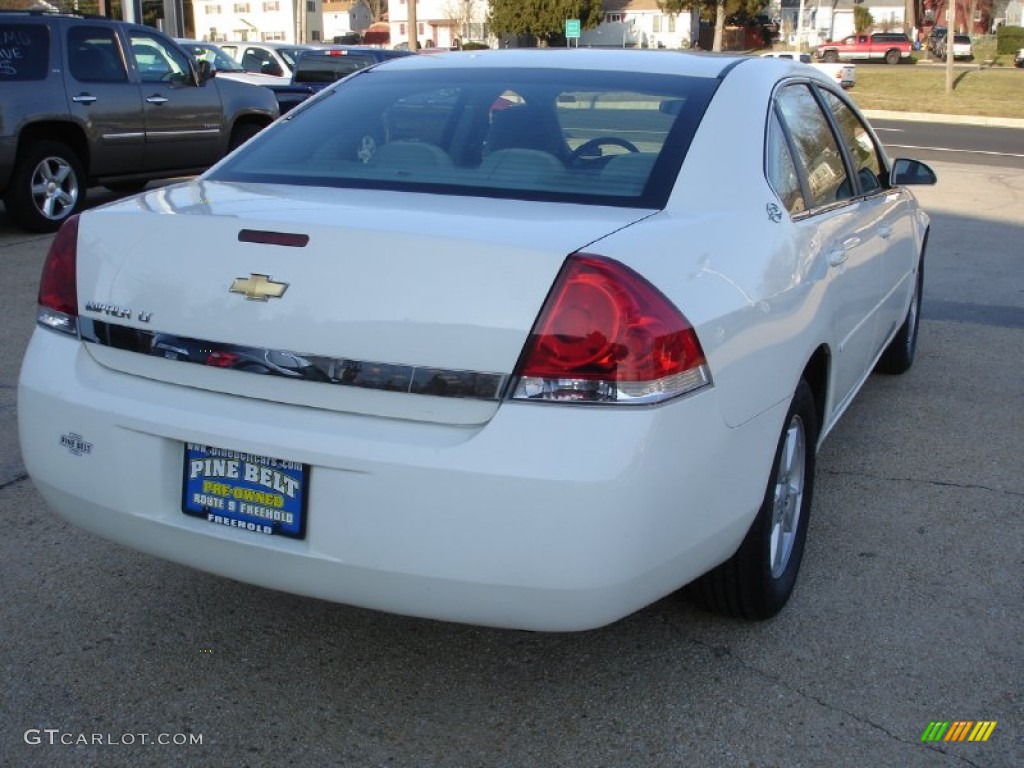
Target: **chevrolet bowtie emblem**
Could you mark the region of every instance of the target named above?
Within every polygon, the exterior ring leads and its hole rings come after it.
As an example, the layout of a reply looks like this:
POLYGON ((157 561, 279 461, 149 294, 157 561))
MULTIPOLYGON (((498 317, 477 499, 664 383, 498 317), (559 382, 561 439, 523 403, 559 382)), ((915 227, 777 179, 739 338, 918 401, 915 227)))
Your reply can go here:
POLYGON ((270 298, 281 298, 289 285, 285 283, 272 281, 268 275, 260 274, 250 274, 249 278, 235 278, 230 288, 230 292, 243 294, 247 300, 266 301, 270 298))

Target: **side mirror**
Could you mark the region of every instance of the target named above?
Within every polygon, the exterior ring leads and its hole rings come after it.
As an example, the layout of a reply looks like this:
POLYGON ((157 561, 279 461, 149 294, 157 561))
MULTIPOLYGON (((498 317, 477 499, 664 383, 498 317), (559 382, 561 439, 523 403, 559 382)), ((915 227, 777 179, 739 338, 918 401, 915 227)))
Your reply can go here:
POLYGON ((216 72, 208 60, 202 59, 197 61, 196 71, 197 75, 197 82, 201 85, 215 76, 216 72))
POLYGON ((937 181, 937 177, 934 171, 926 164, 917 160, 901 158, 895 160, 890 177, 890 184, 894 186, 915 185, 934 185, 937 181))

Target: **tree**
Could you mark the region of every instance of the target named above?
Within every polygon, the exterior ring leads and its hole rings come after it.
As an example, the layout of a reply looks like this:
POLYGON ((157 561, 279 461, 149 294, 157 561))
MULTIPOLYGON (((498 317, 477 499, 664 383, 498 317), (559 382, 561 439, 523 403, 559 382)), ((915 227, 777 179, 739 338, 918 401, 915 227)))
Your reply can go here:
POLYGON ((388 4, 387 0, 366 0, 368 6, 374 21, 381 21, 383 14, 387 12, 388 8, 388 4))
POLYGON ((443 11, 445 18, 452 22, 456 31, 455 35, 463 42, 471 36, 469 25, 473 22, 477 12, 478 0, 448 0, 443 11))
POLYGON ((601 21, 604 13, 601 0, 491 0, 488 21, 492 33, 501 36, 507 35, 530 36, 543 40, 549 44, 564 44, 564 27, 566 19, 579 19, 583 28, 589 29, 596 28, 601 21))
POLYGON ((853 10, 854 12, 854 20, 855 32, 859 34, 868 32, 874 26, 874 18, 870 11, 862 5, 855 5, 853 10))
POLYGON ((689 11, 691 15, 691 40, 697 42, 699 35, 699 22, 701 17, 715 20, 715 32, 712 50, 720 51, 722 47, 722 40, 727 19, 737 18, 748 19, 763 11, 768 0, 658 0, 658 8, 666 13, 674 14, 689 11))

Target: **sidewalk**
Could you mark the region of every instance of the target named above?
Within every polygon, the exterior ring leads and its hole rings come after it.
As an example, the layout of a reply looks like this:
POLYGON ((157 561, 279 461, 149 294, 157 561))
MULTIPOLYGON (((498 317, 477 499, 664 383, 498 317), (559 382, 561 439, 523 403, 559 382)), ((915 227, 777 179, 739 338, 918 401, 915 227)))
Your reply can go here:
POLYGON ((946 115, 929 113, 877 110, 862 110, 863 114, 870 120, 901 120, 917 122, 933 122, 947 124, 956 124, 995 127, 1018 128, 1024 129, 1024 119, 995 117, 960 115, 946 115))

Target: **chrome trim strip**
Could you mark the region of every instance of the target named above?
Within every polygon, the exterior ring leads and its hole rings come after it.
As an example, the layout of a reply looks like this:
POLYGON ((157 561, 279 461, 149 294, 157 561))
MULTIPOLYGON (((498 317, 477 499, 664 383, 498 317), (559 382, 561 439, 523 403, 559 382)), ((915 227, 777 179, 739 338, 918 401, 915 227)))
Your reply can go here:
POLYGON ((178 131, 148 131, 146 134, 147 137, 161 138, 169 138, 180 137, 197 136, 220 135, 220 129, 213 129, 192 130, 178 131))
POLYGON ((79 333, 83 341, 103 346, 177 361, 306 381, 404 393, 495 401, 503 397, 509 376, 502 374, 363 361, 216 342, 133 328, 79 316, 79 333))
POLYGON ((144 138, 145 134, 144 132, 126 132, 124 133, 113 133, 103 134, 102 137, 105 140, 136 139, 144 138))

